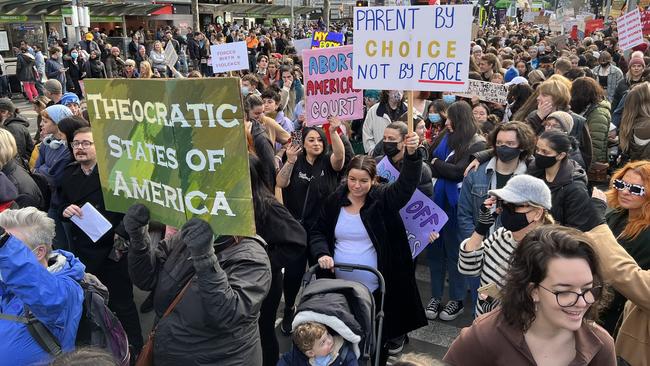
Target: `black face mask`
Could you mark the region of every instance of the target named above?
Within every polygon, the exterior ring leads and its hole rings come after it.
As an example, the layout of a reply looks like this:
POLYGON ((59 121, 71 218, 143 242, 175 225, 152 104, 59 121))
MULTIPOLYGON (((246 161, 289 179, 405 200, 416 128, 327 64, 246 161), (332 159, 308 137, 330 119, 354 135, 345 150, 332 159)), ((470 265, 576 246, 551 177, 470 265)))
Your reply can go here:
POLYGON ((525 213, 518 213, 514 211, 514 208, 509 205, 504 205, 502 211, 500 215, 501 221, 504 228, 512 232, 516 232, 523 229, 531 223, 529 223, 525 213))
POLYGON ((401 150, 397 147, 398 143, 399 142, 383 142, 383 148, 384 152, 387 156, 391 158, 395 156, 400 153, 401 150))
POLYGON ((498 159, 504 162, 508 162, 514 160, 512 159, 518 158, 521 153, 521 149, 509 147, 509 146, 502 145, 496 147, 496 155, 498 159))
POLYGON ((554 165, 557 161, 555 156, 546 156, 536 153, 534 154, 535 158, 535 163, 537 167, 544 169, 546 169, 554 165))

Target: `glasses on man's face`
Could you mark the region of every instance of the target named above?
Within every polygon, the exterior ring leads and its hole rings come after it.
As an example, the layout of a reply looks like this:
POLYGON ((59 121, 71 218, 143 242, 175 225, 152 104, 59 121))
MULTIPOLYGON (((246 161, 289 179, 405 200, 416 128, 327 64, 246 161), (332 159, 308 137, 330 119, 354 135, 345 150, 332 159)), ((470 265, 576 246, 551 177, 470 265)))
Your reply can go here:
POLYGON ((627 188, 630 194, 638 196, 644 196, 645 194, 645 187, 641 185, 629 183, 624 181, 621 179, 615 179, 613 183, 613 187, 618 191, 622 191, 627 188))
POLYGON ((597 301, 600 297, 602 293, 602 286, 595 286, 580 293, 572 291, 554 291, 546 288, 539 283, 538 286, 547 291, 555 295, 557 303, 561 307, 570 307, 575 305, 580 297, 582 297, 586 304, 590 305, 597 301))
POLYGON ((75 149, 80 149, 80 148, 84 149, 89 148, 92 144, 93 146, 94 142, 85 140, 80 140, 82 141, 73 141, 71 144, 71 146, 75 149))

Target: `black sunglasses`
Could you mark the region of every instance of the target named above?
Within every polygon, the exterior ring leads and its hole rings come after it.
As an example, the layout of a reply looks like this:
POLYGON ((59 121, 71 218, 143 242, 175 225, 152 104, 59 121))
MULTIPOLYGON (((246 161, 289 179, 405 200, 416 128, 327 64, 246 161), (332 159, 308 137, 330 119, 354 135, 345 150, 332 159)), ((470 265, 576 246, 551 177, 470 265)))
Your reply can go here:
POLYGON ((630 194, 638 196, 644 196, 645 194, 645 187, 641 185, 636 184, 632 184, 624 181, 621 179, 615 179, 613 182, 613 186, 616 190, 621 191, 627 188, 630 193, 630 194))

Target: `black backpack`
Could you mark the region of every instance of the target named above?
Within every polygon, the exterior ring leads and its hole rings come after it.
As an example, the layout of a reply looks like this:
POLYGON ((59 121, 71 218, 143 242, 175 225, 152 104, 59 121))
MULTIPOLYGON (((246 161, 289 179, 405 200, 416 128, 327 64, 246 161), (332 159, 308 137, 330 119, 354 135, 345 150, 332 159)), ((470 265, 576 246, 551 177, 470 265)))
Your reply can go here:
MULTIPOLYGON (((86 273, 83 280, 79 283, 83 290, 84 298, 83 307, 78 328, 75 344, 78 347, 90 346, 103 349, 112 354, 118 366, 129 366, 130 356, 127 336, 121 324, 115 315, 108 307, 108 290, 94 275, 86 273)), ((0 319, 10 320, 26 324, 28 331, 39 345, 47 352, 54 357, 62 354, 60 343, 54 336, 34 315, 25 305, 25 316, 19 317, 10 315, 0 314, 0 319)))

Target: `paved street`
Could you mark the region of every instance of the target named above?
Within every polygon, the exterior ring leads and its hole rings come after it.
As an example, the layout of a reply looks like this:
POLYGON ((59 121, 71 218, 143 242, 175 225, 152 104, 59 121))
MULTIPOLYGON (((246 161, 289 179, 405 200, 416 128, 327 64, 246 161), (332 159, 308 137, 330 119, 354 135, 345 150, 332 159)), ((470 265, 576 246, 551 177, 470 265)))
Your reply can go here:
MULTIPOLYGON (((409 334, 410 343, 405 346, 404 352, 414 352, 427 354, 441 360, 448 347, 459 332, 461 328, 471 324, 471 315, 467 309, 469 299, 465 301, 466 311, 454 321, 446 322, 440 320, 430 321, 428 325, 409 334)), ((424 306, 428 303, 431 293, 428 268, 424 265, 418 265, 416 271, 417 282, 424 306)), ((13 101, 23 116, 30 120, 30 131, 33 135, 36 131, 36 114, 27 100, 15 94, 13 101)), ((291 339, 282 335, 278 327, 282 318, 284 303, 279 307, 276 331, 279 339, 281 352, 286 352, 291 347, 291 339)), ((143 337, 146 338, 153 324, 154 319, 153 312, 145 314, 140 314, 142 323, 143 337)), ((146 297, 147 293, 135 288, 135 296, 138 307, 146 297)), ((420 261, 424 263, 425 259, 424 255, 420 261)), ((392 357, 388 362, 396 360, 392 357)), ((447 301, 444 299, 443 304, 447 301)))

